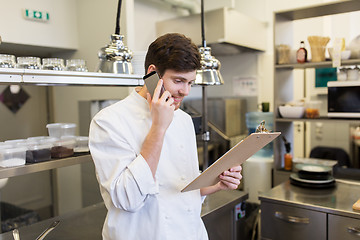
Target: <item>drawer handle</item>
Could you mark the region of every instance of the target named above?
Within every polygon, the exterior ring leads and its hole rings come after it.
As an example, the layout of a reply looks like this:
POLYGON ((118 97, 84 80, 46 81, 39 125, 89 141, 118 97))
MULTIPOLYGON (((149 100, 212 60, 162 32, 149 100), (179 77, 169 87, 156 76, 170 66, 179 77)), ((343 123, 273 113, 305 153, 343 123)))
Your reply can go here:
POLYGON ((292 216, 286 215, 281 212, 277 211, 275 213, 275 217, 282 220, 292 223, 301 223, 306 224, 310 223, 309 218, 304 218, 292 216))
POLYGON ((357 236, 360 236, 360 228, 354 227, 348 227, 347 230, 348 228, 348 232, 357 236))

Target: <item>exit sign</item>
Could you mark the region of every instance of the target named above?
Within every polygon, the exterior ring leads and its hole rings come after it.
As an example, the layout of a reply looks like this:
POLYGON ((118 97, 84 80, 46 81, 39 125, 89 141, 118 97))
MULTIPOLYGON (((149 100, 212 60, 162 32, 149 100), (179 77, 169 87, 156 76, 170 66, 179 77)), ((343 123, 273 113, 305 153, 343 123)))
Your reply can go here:
POLYGON ((24 18, 28 20, 41 21, 45 22, 49 21, 49 13, 45 11, 35 10, 27 9, 23 9, 23 14, 24 18))

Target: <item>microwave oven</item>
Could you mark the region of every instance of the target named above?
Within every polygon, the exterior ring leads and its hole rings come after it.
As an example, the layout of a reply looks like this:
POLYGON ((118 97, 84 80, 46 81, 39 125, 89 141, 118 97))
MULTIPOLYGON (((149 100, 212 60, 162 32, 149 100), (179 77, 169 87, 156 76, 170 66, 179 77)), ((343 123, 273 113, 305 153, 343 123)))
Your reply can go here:
POLYGON ((328 117, 349 118, 360 118, 360 81, 329 81, 327 85, 328 89, 328 117))

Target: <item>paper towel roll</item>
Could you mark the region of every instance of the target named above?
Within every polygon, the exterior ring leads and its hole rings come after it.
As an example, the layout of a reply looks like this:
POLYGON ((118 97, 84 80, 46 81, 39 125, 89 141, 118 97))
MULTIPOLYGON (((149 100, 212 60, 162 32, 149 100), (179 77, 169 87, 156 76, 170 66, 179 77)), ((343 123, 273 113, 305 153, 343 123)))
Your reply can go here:
POLYGON ((267 191, 271 189, 272 177, 273 158, 252 157, 244 162, 242 171, 244 187, 244 191, 249 193, 249 197, 247 201, 257 203, 261 203, 258 199, 259 192, 263 192, 267 191))

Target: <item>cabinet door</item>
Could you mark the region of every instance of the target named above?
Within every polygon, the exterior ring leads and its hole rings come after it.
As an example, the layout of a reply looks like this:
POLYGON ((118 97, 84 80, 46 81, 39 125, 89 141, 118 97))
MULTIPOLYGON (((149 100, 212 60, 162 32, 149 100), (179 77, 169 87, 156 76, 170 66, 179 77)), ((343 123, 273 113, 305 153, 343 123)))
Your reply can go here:
POLYGON ((263 239, 290 240, 288 239, 294 240, 315 239, 317 240, 326 239, 326 213, 318 212, 296 207, 292 207, 279 204, 270 203, 262 201, 261 204, 261 235, 263 239))
POLYGON ((356 219, 347 217, 340 216, 329 214, 328 219, 328 232, 329 240, 336 240, 340 239, 345 240, 359 240, 360 238, 360 219, 356 219))

